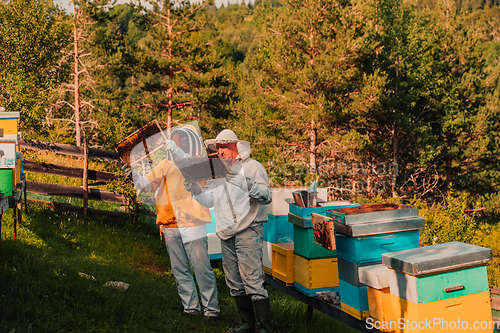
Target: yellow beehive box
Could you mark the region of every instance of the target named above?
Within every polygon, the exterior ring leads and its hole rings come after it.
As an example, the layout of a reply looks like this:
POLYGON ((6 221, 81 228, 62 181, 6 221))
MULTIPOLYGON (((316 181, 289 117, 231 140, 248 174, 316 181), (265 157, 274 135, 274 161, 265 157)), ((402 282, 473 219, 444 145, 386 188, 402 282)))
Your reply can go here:
POLYGON ((369 312, 368 310, 364 311, 360 311, 343 303, 341 303, 341 310, 358 319, 359 320, 364 320, 368 318, 369 318, 369 312))
POLYGON ((339 279, 337 258, 308 259, 296 254, 294 256, 294 269, 295 281, 301 285, 309 289, 324 288, 335 287, 339 286, 339 279))
POLYGON ((294 284, 294 264, 293 255, 294 243, 283 243, 281 244, 272 244, 272 276, 286 283, 287 286, 290 286, 294 284))
POLYGON ((21 182, 22 162, 22 153, 20 152, 16 152, 16 165, 14 169, 13 170, 13 184, 14 188, 21 182))
POLYGON ((6 135, 17 135, 18 133, 18 121, 20 114, 19 112, 0 112, 0 126, 3 130, 3 134, 6 135))
POLYGON ((370 317, 374 319, 374 322, 379 322, 378 329, 384 332, 391 332, 395 330, 383 327, 383 324, 390 322, 395 320, 392 314, 392 303, 390 291, 390 288, 388 287, 381 289, 376 289, 368 286, 367 289, 369 309, 369 313, 370 317))
POLYGON ((471 332, 492 333, 493 329, 492 316, 489 291, 478 293, 447 299, 426 303, 418 304, 405 300, 390 294, 392 306, 392 314, 396 321, 395 332, 414 333, 426 333, 455 332, 459 331, 464 332, 471 332))

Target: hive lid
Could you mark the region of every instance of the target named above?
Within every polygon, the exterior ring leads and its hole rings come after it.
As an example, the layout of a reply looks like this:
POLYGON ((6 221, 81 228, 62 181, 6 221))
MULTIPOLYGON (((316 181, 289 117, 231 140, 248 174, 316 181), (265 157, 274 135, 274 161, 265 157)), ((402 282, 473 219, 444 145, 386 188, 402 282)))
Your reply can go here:
POLYGON ((421 217, 410 217, 408 218, 394 219, 376 222, 356 223, 348 225, 344 224, 340 220, 334 221, 335 225, 335 232, 341 234, 352 237, 358 237, 389 233, 398 232, 421 229, 425 228, 425 219, 421 217))
POLYGON ((416 207, 394 203, 386 203, 384 204, 368 205, 356 207, 335 209, 329 210, 329 216, 335 219, 340 220, 345 224, 348 225, 359 223, 369 223, 413 217, 418 217, 418 208, 416 207))
POLYGON ((394 252, 382 254, 382 265, 403 273, 415 276, 429 274, 433 274, 444 271, 460 269, 473 266, 483 265, 492 260, 492 250, 488 248, 478 246, 459 242, 451 242, 447 243, 394 252))
POLYGON ((20 112, 0 112, 0 119, 8 119, 19 118, 20 116, 20 112))

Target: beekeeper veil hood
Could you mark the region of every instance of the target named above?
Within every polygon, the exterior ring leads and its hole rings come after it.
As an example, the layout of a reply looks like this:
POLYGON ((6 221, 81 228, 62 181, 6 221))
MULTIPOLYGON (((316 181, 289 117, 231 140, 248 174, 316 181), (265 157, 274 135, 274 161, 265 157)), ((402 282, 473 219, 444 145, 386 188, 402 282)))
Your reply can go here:
POLYGON ((237 143, 238 156, 236 157, 243 160, 249 157, 251 150, 250 144, 248 141, 238 140, 237 136, 233 131, 228 129, 225 129, 219 133, 216 139, 205 140, 205 146, 214 151, 218 150, 216 144, 224 144, 237 143))
MULTIPOLYGON (((205 150, 203 146, 203 142, 196 128, 190 125, 185 125, 187 126, 173 128, 169 136, 169 139, 173 140, 179 148, 181 148, 183 152, 187 154, 187 156, 200 156, 205 154, 205 150)), ((170 152, 168 152, 166 157, 170 160, 173 160, 170 152)))

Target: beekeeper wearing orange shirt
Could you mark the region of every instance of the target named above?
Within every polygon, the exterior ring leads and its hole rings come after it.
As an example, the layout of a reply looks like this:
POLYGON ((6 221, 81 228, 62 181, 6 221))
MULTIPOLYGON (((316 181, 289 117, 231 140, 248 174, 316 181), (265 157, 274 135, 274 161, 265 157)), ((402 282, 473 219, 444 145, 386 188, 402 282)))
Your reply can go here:
POLYGON ((133 172, 129 167, 125 172, 129 178, 132 178, 137 189, 154 193, 156 197, 156 222, 163 231, 173 274, 176 280, 178 292, 186 315, 197 315, 201 311, 196 287, 191 269, 193 269, 200 291, 201 301, 204 307, 203 321, 212 320, 218 317, 220 310, 218 303, 216 280, 214 272, 211 266, 209 257, 206 224, 213 222, 209 209, 199 204, 185 188, 183 184, 185 179, 174 161, 186 157, 201 155, 204 150, 203 144, 197 132, 189 127, 183 127, 173 129, 165 144, 165 149, 172 158, 166 158, 153 168, 145 177, 133 172))

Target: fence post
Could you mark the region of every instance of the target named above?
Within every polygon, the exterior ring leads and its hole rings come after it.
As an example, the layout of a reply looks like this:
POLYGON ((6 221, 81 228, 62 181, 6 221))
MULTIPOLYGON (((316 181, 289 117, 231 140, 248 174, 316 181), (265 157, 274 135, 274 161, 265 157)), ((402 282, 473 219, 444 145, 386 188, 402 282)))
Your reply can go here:
POLYGON ((84 157, 83 178, 83 215, 85 219, 87 217, 88 199, 88 157, 89 153, 88 144, 88 140, 86 137, 84 140, 84 157))

